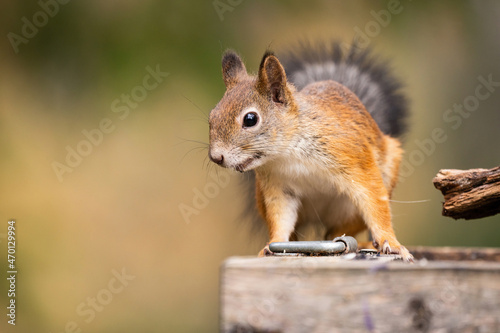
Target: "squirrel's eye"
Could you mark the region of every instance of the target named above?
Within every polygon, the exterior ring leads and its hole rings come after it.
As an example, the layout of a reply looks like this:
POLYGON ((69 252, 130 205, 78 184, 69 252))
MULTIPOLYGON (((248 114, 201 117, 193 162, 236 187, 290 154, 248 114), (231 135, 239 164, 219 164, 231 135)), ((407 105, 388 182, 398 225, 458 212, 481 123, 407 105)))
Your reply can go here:
POLYGON ((259 120, 257 113, 253 112, 248 112, 250 113, 245 114, 243 118, 243 127, 251 127, 255 126, 258 122, 258 118, 259 120))

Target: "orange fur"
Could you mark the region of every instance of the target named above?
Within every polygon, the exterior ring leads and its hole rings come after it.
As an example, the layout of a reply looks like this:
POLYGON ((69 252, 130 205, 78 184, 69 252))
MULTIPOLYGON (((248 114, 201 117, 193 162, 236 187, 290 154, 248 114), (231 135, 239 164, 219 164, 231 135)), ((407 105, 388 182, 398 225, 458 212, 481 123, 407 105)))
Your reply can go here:
MULTIPOLYGON (((412 255, 397 240, 392 226, 389 200, 398 177, 398 169, 402 153, 399 141, 382 133, 373 119, 356 96, 347 88, 334 81, 323 81, 310 84, 300 91, 287 81, 284 70, 277 58, 271 54, 266 54, 261 64, 257 77, 248 75, 244 66, 232 53, 229 63, 233 63, 233 67, 225 65, 224 79, 228 88, 225 95, 210 115, 210 157, 218 164, 241 171, 254 170, 256 175, 256 194, 257 206, 268 227, 270 242, 288 241, 295 228, 301 212, 307 210, 306 199, 323 208, 329 237, 345 234, 354 235, 368 228, 378 249, 386 253, 400 253, 405 260, 412 260, 412 255), (240 121, 249 112, 256 113, 260 121, 256 126, 246 127, 240 121)), ((259 254, 263 255, 269 251, 267 246, 259 254)))

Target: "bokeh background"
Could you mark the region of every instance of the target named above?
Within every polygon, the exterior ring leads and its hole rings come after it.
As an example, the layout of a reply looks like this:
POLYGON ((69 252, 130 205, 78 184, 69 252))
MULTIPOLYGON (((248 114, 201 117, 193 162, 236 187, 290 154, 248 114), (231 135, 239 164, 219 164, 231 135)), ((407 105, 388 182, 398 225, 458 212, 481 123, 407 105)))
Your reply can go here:
POLYGON ((52 16, 40 14, 44 6, 34 1, 3 1, 0 6, 0 25, 2 40, 0 47, 0 274, 1 332, 214 332, 218 330, 218 296, 220 264, 231 255, 254 255, 266 241, 260 234, 251 233, 240 217, 245 201, 236 174, 208 166, 205 145, 208 141, 207 114, 225 92, 220 71, 221 53, 229 47, 241 53, 249 69, 255 71, 266 47, 280 52, 300 39, 352 41, 357 35, 384 59, 390 59, 395 72, 406 83, 405 90, 411 102, 410 131, 404 140, 410 169, 396 189, 394 200, 423 202, 393 203, 394 224, 399 240, 406 245, 459 246, 500 246, 500 216, 474 221, 455 221, 441 216, 441 195, 430 182, 440 168, 489 168, 500 165, 500 86, 459 122, 446 120, 450 108, 474 95, 480 76, 500 82, 500 3, 496 1, 319 1, 124 1, 72 1, 54 6, 55 1, 41 0, 52 16), (6 242, 7 220, 17 219, 17 327, 7 324, 6 242), (170 73, 144 96, 139 94, 148 68, 170 73), (59 178, 53 163, 66 164, 68 149, 79 148, 87 153, 59 178), (83 132, 97 129, 104 118, 113 129, 88 148, 83 132), (447 138, 426 152, 417 144, 430 139, 434 128, 442 128, 447 138), (142 100, 116 113, 112 103, 133 92, 142 100), (40 26, 37 32, 24 28, 32 36, 13 46, 12 33, 22 37, 24 25, 36 19, 40 26), (125 272, 128 278, 122 285, 114 279, 116 272, 125 272))

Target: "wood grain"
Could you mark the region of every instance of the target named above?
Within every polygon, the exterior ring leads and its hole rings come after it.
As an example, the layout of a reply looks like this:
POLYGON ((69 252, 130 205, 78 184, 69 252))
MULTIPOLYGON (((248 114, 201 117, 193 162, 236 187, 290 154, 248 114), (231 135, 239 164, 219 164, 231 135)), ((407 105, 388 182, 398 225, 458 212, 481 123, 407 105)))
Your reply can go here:
POLYGON ((486 252, 482 257, 486 260, 466 261, 436 261, 428 259, 433 252, 433 248, 418 248, 416 257, 427 258, 408 265, 399 261, 392 261, 393 257, 381 257, 374 260, 347 260, 340 257, 233 257, 225 261, 221 269, 221 331, 228 332, 500 332, 500 262, 494 260, 500 258, 500 249, 453 250, 449 248, 433 257, 445 256, 458 258, 467 254, 486 252))

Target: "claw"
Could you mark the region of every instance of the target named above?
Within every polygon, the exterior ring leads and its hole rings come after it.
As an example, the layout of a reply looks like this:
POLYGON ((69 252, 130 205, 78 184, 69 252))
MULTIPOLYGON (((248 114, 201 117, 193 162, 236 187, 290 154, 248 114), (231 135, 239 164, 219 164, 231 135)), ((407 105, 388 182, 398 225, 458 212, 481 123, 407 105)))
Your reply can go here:
POLYGON ((393 252, 390 246, 388 241, 386 239, 383 244, 382 251, 382 253, 386 254, 390 254, 393 253, 393 252))
POLYGON ((403 246, 401 246, 400 250, 400 254, 404 261, 412 263, 414 263, 414 258, 412 254, 403 246))
POLYGON ((374 247, 375 247, 383 254, 393 254, 400 255, 402 259, 406 262, 414 262, 414 259, 411 253, 403 246, 396 242, 396 244, 392 244, 392 248, 388 240, 384 240, 381 249, 378 245, 380 243, 374 240, 373 243, 374 247))

